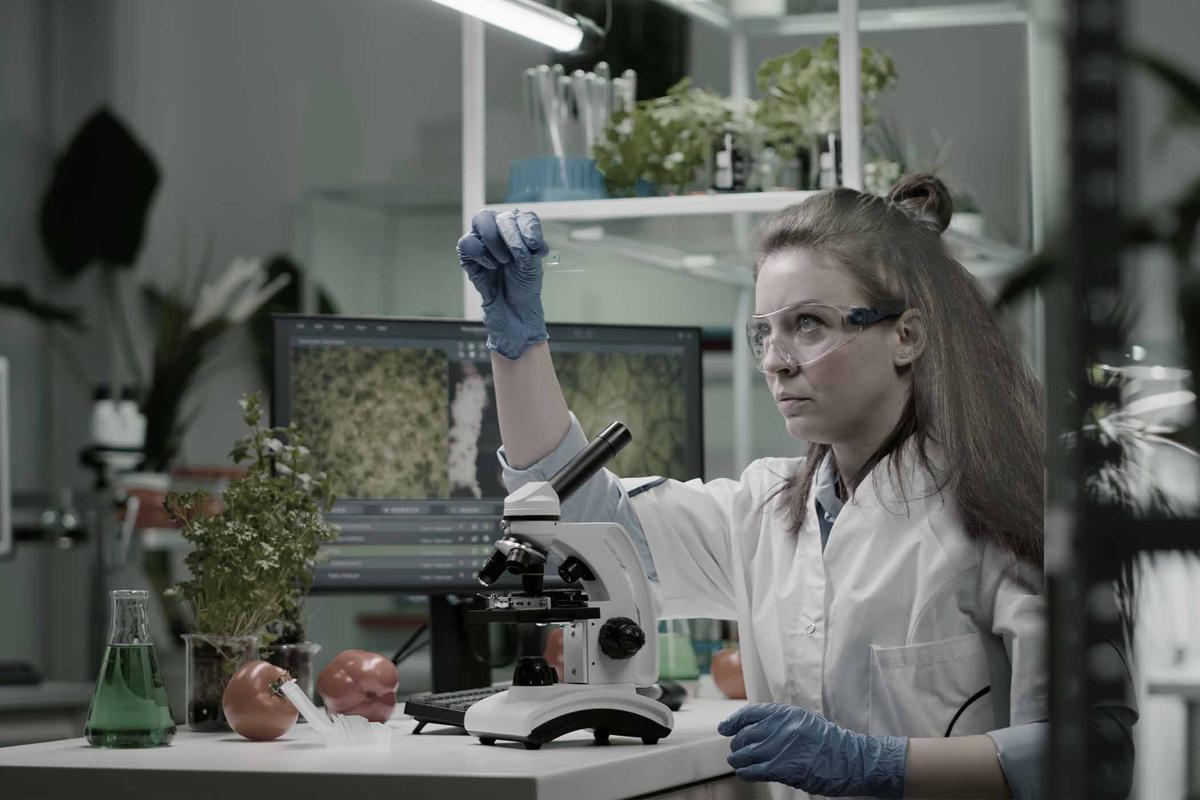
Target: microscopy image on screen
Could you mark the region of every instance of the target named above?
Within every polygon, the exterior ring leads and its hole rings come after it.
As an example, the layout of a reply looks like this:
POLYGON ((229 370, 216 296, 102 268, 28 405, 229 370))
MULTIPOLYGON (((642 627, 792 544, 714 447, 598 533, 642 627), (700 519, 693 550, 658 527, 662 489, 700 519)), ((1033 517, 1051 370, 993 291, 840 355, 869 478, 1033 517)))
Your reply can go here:
POLYGON ((501 444, 491 368, 489 362, 455 361, 450 363, 449 381, 450 402, 449 457, 448 463, 449 497, 495 498, 504 497, 507 493, 503 486, 501 468, 495 453, 501 444))
POLYGON ((686 427, 685 362, 683 357, 663 354, 555 352, 553 359, 569 408, 576 414, 589 440, 615 419, 622 422, 631 430, 632 441, 608 467, 617 475, 630 477, 656 475, 688 479, 685 449, 686 427))
POLYGON ((300 348, 292 352, 292 419, 299 427, 308 446, 317 454, 331 478, 338 499, 372 498, 413 499, 447 496, 447 426, 449 398, 446 385, 447 357, 443 350, 343 346, 300 348))

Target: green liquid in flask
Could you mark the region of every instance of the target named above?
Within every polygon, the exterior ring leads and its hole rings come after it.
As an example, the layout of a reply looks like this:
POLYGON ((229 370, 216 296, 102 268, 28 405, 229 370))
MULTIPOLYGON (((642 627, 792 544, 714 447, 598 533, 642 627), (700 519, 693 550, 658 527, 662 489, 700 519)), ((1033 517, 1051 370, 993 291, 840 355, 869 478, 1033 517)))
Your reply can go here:
POLYGON ((84 736, 94 746, 129 748, 164 746, 171 742, 176 731, 153 644, 115 644, 107 647, 91 704, 84 736))

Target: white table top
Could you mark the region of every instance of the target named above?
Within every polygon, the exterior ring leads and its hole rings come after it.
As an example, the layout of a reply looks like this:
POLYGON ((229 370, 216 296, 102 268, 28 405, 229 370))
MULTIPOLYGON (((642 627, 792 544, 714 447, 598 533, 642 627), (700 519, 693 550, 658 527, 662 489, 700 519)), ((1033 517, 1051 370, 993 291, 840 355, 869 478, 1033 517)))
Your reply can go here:
POLYGON ((280 741, 251 743, 232 733, 197 734, 182 726, 171 747, 137 750, 90 748, 82 738, 0 749, 0 787, 5 798, 131 796, 165 798, 202 798, 323 797, 342 800, 370 797, 437 798, 494 798, 498 800, 557 798, 592 800, 637 796, 728 775, 728 740, 715 733, 716 724, 743 704, 739 701, 690 698, 676 715, 673 733, 655 745, 644 745, 637 739, 613 736, 609 746, 593 746, 590 732, 578 731, 530 752, 518 743, 480 744, 476 738, 452 733, 453 729, 430 726, 420 735, 411 735, 413 721, 398 712, 392 721, 393 743, 390 752, 326 748, 309 725, 297 725, 280 741))

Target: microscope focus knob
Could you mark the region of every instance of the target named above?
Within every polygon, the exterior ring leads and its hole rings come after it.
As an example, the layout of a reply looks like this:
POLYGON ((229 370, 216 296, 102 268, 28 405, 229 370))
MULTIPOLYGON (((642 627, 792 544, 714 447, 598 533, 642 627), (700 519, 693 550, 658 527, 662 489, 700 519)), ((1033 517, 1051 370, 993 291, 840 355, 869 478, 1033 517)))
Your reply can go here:
POLYGON ((562 562, 558 570, 558 574, 563 581, 568 584, 573 584, 580 580, 595 581, 595 576, 583 561, 573 556, 562 562))
POLYGON ((645 644, 645 633, 635 621, 626 617, 615 617, 607 620, 600 629, 598 636, 598 642, 603 653, 611 658, 619 660, 630 658, 640 650, 645 644))

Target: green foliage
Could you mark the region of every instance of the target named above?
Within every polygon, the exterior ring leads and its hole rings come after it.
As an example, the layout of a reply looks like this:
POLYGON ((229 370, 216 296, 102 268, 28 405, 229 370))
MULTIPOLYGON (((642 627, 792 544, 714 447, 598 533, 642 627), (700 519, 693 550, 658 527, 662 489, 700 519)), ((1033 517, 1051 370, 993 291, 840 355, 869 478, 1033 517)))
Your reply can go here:
MULTIPOLYGON (((763 127, 766 141, 785 157, 794 157, 798 146, 816 137, 837 131, 840 124, 840 74, 838 62, 838 39, 829 36, 817 49, 805 48, 764 62, 757 71, 757 84, 762 96, 758 106, 757 122, 763 127)), ((864 125, 871 125, 877 116, 875 102, 880 93, 895 84, 897 73, 892 58, 882 51, 864 46, 860 60, 860 80, 864 125)))
MULTIPOLYGON (((820 135, 836 130, 840 119, 837 39, 829 38, 816 50, 806 48, 762 63, 756 77, 763 96, 760 101, 728 98, 696 86, 687 77, 672 87, 664 97, 640 101, 630 110, 617 111, 612 115, 603 140, 592 151, 611 196, 633 195, 642 180, 662 190, 683 193, 694 183, 697 171, 702 168, 725 133, 733 133, 743 142, 772 145, 783 158, 794 158, 799 146, 820 135)), ((861 80, 865 124, 876 119, 874 103, 879 93, 896 82, 896 70, 891 58, 883 52, 868 47, 861 50, 861 80)))
POLYGON ((333 504, 326 475, 318 470, 315 457, 303 443, 295 424, 285 428, 261 428, 262 402, 257 393, 242 398, 243 418, 250 431, 237 440, 229 456, 234 463, 249 462, 246 476, 229 484, 222 494, 225 507, 220 514, 207 516, 202 512, 208 497, 206 492, 169 493, 166 499, 167 510, 183 527, 183 538, 194 547, 185 560, 192 576, 170 589, 191 609, 198 632, 219 635, 259 635, 269 631, 272 638, 303 640, 300 608, 312 582, 312 570, 320 543, 336 540, 338 533, 322 516, 333 504))
POLYGON ((737 101, 693 85, 689 78, 684 78, 669 90, 666 96, 638 102, 631 111, 615 111, 605 132, 605 138, 594 147, 593 154, 599 170, 605 177, 606 187, 612 196, 628 196, 634 193, 639 179, 668 191, 683 193, 693 184, 697 171, 704 166, 715 141, 727 132, 746 133, 753 128, 753 101, 737 101))

